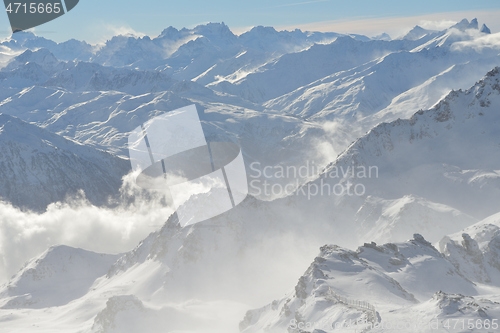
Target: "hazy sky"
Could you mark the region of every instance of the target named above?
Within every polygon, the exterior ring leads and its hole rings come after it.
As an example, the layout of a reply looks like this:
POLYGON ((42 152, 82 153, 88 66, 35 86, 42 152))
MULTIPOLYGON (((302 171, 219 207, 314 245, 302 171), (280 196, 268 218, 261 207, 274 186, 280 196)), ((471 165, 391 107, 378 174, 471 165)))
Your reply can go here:
MULTIPOLYGON (((260 25, 272 26, 284 29, 303 28, 301 29, 346 32, 363 33, 369 35, 373 35, 386 31, 394 35, 422 21, 458 20, 465 17, 471 19, 476 16, 494 31, 500 31, 500 1, 494 0, 471 1, 467 0, 421 0, 417 1, 387 0, 374 1, 370 0, 314 0, 304 1, 298 0, 208 1, 204 0, 186 1, 144 0, 139 1, 123 0, 81 0, 77 7, 62 17, 36 28, 36 34, 58 41, 74 38, 86 40, 93 43, 102 42, 111 36, 120 33, 133 32, 155 36, 168 26, 191 28, 199 24, 210 22, 225 22, 234 32, 242 32, 253 26, 260 25)), ((3 10, 0 16, 0 38, 10 35, 7 14, 3 10)))

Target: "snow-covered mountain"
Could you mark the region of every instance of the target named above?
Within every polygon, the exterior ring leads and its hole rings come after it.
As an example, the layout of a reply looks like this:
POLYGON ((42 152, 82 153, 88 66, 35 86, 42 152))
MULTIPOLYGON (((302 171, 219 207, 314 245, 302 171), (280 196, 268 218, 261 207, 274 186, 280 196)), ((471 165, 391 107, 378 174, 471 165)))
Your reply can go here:
MULTIPOLYGON (((115 55, 130 52, 145 61, 155 54, 146 47, 137 47, 137 43, 151 45, 166 52, 166 41, 175 41, 179 46, 165 58, 172 63, 159 72, 140 70, 141 66, 121 66, 118 60, 97 60, 93 57, 89 62, 61 61, 56 58, 48 44, 46 49, 28 50, 13 60, 0 73, 2 88, 2 112, 16 116, 83 143, 126 156, 124 138, 131 129, 162 111, 167 111, 193 102, 204 108, 218 112, 222 109, 264 111, 273 115, 286 114, 286 123, 295 122, 294 133, 301 133, 304 128, 315 127, 315 138, 321 137, 322 147, 311 148, 309 144, 296 160, 308 159, 324 165, 360 135, 382 121, 390 122, 400 117, 410 117, 416 110, 430 108, 452 89, 464 89, 472 85, 498 63, 498 44, 475 28, 463 29, 452 28, 442 31, 421 31, 423 38, 404 38, 388 41, 319 33, 279 32, 271 28, 257 27, 237 37, 223 24, 209 24, 190 29, 168 28, 154 39, 119 36, 109 41, 109 53, 115 55), (324 120, 342 123, 341 127, 356 126, 355 130, 343 130, 331 135, 324 120), (429 41, 456 35, 453 43, 440 46, 429 41), (194 73, 186 76, 180 75, 180 70, 194 73), (39 85, 56 89, 38 89, 39 85), (178 79, 193 79, 193 81, 175 81, 178 79), (48 115, 44 109, 53 110, 48 115), (93 115, 81 117, 82 113, 93 115), (108 67, 97 64, 114 65, 108 67)), ((261 136, 242 138, 239 130, 248 117, 241 118, 228 134, 245 142, 261 136)), ((28 34, 8 40, 1 45, 8 45, 39 38, 28 34)), ((284 138, 280 134, 271 139, 273 146, 284 138)), ((255 151, 261 142, 256 142, 245 151, 255 151)), ((258 160, 256 154, 252 154, 252 160, 258 160)), ((98 52, 105 52, 106 46, 98 52)))
POLYGON ((384 191, 381 187, 377 189, 378 193, 386 192, 387 196, 398 196, 408 191, 426 198, 439 200, 479 218, 495 213, 495 206, 491 198, 498 198, 498 181, 495 171, 499 162, 497 154, 499 139, 495 129, 500 119, 497 111, 500 106, 500 69, 497 67, 471 88, 464 91, 453 91, 433 108, 428 111, 419 111, 407 120, 398 120, 391 123, 379 125, 370 131, 366 136, 355 143, 338 160, 344 163, 353 162, 368 165, 378 165, 381 177, 390 176, 396 184, 396 179, 404 182, 405 186, 394 186, 384 191), (443 193, 448 186, 467 187, 459 192, 472 194, 461 197, 453 196, 454 189, 443 193))
POLYGON ((237 95, 254 102, 263 102, 278 97, 333 73, 342 72, 376 59, 382 55, 406 49, 411 42, 401 41, 388 42, 384 41, 360 41, 348 36, 337 38, 334 42, 325 45, 317 44, 301 52, 287 54, 274 61, 259 67, 256 71, 236 80, 226 79, 209 85, 219 91, 226 92, 237 95))
MULTIPOLYGON (((495 127, 499 124, 500 93, 499 88, 500 73, 497 67, 467 91, 453 91, 433 108, 427 111, 419 111, 410 118, 378 125, 366 135, 355 142, 332 163, 314 183, 319 187, 323 183, 333 184, 350 180, 352 184, 362 184, 366 190, 363 198, 345 198, 343 205, 354 205, 361 232, 374 236, 372 227, 376 220, 381 234, 388 238, 378 240, 385 242, 392 238, 388 235, 395 231, 395 221, 409 210, 414 210, 412 216, 420 220, 419 226, 424 229, 430 215, 436 216, 440 227, 457 225, 457 231, 474 219, 479 220, 498 211, 494 200, 500 197, 500 192, 497 169, 500 162, 498 152, 500 140, 495 127), (375 167, 378 172, 369 177, 366 172, 354 175, 338 176, 337 171, 349 168, 353 169, 375 167), (373 223, 365 223, 368 218, 373 223)), ((413 232, 421 231, 435 242, 443 230, 435 234, 430 231, 413 226, 413 232)), ((412 235, 406 234, 400 241, 412 235)), ((451 228, 446 234, 452 233, 451 228)), ((408 221, 408 225, 415 224, 408 221)))
MULTIPOLYGON (((387 50, 375 48, 378 53, 370 63, 368 58, 344 71, 332 71, 333 74, 317 76, 317 80, 313 80, 297 86, 288 93, 280 93, 264 105, 270 108, 297 115, 305 118, 335 120, 354 119, 362 122, 363 130, 368 130, 382 121, 393 121, 395 116, 410 117, 414 110, 430 108, 452 89, 464 88, 472 85, 481 78, 482 74, 495 66, 499 63, 499 49, 497 44, 491 44, 481 49, 463 48, 467 43, 481 45, 491 37, 472 28, 464 31, 451 28, 439 33, 426 32, 425 36, 430 36, 427 42, 423 37, 409 44, 409 39, 403 39, 407 44, 398 45, 397 52, 389 52, 390 47, 402 41, 385 42, 387 50)), ((267 91, 266 83, 259 83, 258 87, 267 91)), ((325 70, 323 74, 329 74, 325 66, 317 66, 325 70)), ((308 62, 318 63, 311 58, 308 62)), ((362 50, 366 53, 370 54, 370 50, 362 50)), ((332 62, 332 66, 338 62, 332 62)))
MULTIPOLYGON (((428 332, 453 328, 453 331, 465 331, 465 327, 455 324, 463 319, 489 323, 500 313, 500 306, 498 294, 500 266, 498 241, 500 226, 500 214, 495 214, 452 235, 446 236, 435 247, 418 234, 414 235, 412 240, 402 243, 387 243, 380 246, 375 243, 366 243, 355 252, 333 245, 325 245, 292 291, 283 298, 261 308, 249 311, 240 324, 241 332, 300 332, 297 328, 300 324, 310 332, 316 329, 326 332, 333 332, 335 327, 347 328, 343 325, 359 321, 357 329, 376 328, 367 331, 383 332, 392 325, 399 325, 412 332, 428 332)), ((475 325, 471 331, 480 331, 475 325)))
POLYGON ((17 206, 35 210, 43 210, 50 204, 78 194, 83 189, 88 200, 96 205, 107 204, 107 197, 118 193, 121 183, 121 178, 129 171, 128 161, 115 157, 107 153, 70 141, 36 126, 24 122, 17 118, 4 114, 0 114, 0 196, 17 206))
MULTIPOLYGON (((419 234, 415 234, 411 240, 403 243, 387 243, 380 246, 375 243, 366 243, 355 251, 348 250, 334 245, 325 245, 292 291, 283 298, 261 308, 248 312, 240 325, 241 332, 331 332, 344 329, 356 329, 363 331, 383 332, 394 327, 400 327, 409 332, 429 332, 453 327, 455 321, 471 319, 482 322, 488 319, 489 324, 500 312, 498 290, 480 285, 477 280, 469 280, 463 272, 481 269, 481 263, 476 261, 468 261, 458 265, 451 263, 459 258, 448 252, 446 257, 419 234)), ((461 331, 462 327, 455 326, 455 331, 461 331)), ((464 249, 468 248, 470 243, 464 243, 464 249)), ((498 257, 498 247, 495 253, 498 257)))
POLYGON ((495 214, 475 224, 470 226, 460 232, 443 238, 438 245, 441 252, 458 268, 462 270, 463 274, 471 280, 495 285, 500 287, 500 258, 498 253, 499 245, 499 222, 500 218, 499 214, 495 214))
POLYGON ((27 262, 24 266, 0 291, 2 302, 1 307, 5 309, 24 308, 44 308, 64 305, 71 301, 87 294, 94 281, 99 277, 106 273, 113 263, 118 259, 119 255, 98 254, 96 253, 61 245, 52 247, 38 257, 27 262))
POLYGON ((0 74, 0 79, 4 86, 12 88, 22 88, 35 85, 61 88, 72 91, 119 91, 140 95, 148 92, 167 91, 178 81, 172 79, 164 73, 158 72, 140 71, 132 69, 117 69, 87 62, 59 61, 48 49, 42 48, 35 51, 27 50, 20 55, 12 59, 0 74))
POLYGON ((34 50, 41 48, 46 48, 56 55, 58 59, 69 61, 77 60, 81 60, 85 61, 90 59, 97 48, 83 41, 78 41, 73 39, 60 43, 55 42, 39 36, 37 36, 33 33, 28 31, 22 31, 14 34, 7 40, 0 42, 0 45, 16 51, 23 51, 27 49, 34 50))
POLYGON ((454 230, 465 227, 477 222, 476 219, 456 209, 444 204, 436 203, 424 198, 416 197, 412 195, 406 195, 401 198, 389 200, 382 199, 378 197, 368 196, 363 204, 356 213, 355 219, 358 226, 359 239, 370 239, 377 242, 384 242, 391 239, 396 240, 407 239, 410 230, 424 230, 429 232, 430 240, 437 241, 442 235, 454 230))
POLYGON ((181 229, 175 215, 165 216, 166 224, 120 256, 106 255, 63 246, 54 247, 26 264, 0 291, 0 324, 13 331, 68 332, 235 332, 239 323, 244 332, 286 331, 291 322, 329 323, 329 328, 317 327, 316 333, 329 332, 332 323, 361 319, 365 325, 405 321, 430 323, 434 320, 499 318, 498 291, 500 280, 498 249, 498 200, 500 196, 499 149, 500 70, 498 66, 500 50, 499 34, 491 34, 475 20, 465 20, 441 32, 416 27, 403 37, 392 39, 384 35, 371 39, 362 36, 255 28, 237 37, 225 24, 208 24, 189 29, 166 28, 158 37, 116 36, 99 47, 76 41, 58 44, 30 33, 20 33, 0 43, 0 164, 1 196, 16 205, 39 210, 82 189, 93 204, 101 204, 120 187, 123 174, 128 173, 127 138, 129 132, 157 115, 191 104, 197 106, 207 141, 234 141, 242 147, 250 180, 258 180, 251 190, 264 190, 263 180, 293 187, 272 195, 254 193, 232 210, 205 222, 181 229), (314 166, 314 172, 281 176, 274 174, 281 167, 314 166), (358 195, 330 193, 335 186, 362 190, 358 195), (258 310, 246 311, 264 305, 272 299, 278 300, 258 310), (310 264, 320 246, 321 254, 310 264), (270 168, 272 176, 262 174, 270 168))
MULTIPOLYGON (((206 301, 219 297, 234 302, 253 299, 255 304, 270 290, 281 290, 314 250, 328 239, 340 240, 346 231, 364 227, 369 229, 360 237, 403 237, 417 229, 432 235, 455 232, 473 223, 475 218, 462 211, 469 211, 479 216, 495 209, 495 203, 485 201, 498 197, 495 173, 489 169, 496 165, 498 138, 492 129, 495 125, 497 115, 499 70, 495 69, 469 90, 452 93, 433 109, 417 113, 410 119, 380 125, 353 144, 323 173, 323 179, 336 166, 380 164, 380 177, 365 184, 371 193, 371 197, 353 199, 316 196, 308 200, 302 194, 270 202, 249 198, 244 203, 221 217, 212 219, 209 224, 198 224, 182 230, 173 215, 161 230, 150 235, 135 249, 119 258, 103 276, 95 280, 87 295, 72 300, 67 306, 72 311, 80 311, 88 301, 95 305, 94 309, 104 309, 100 315, 94 310, 77 323, 98 329, 109 326, 123 327, 124 318, 139 318, 134 313, 146 311, 148 319, 162 324, 162 313, 176 313, 180 309, 158 308, 166 305, 165 300, 182 302, 193 297, 206 301), (427 184, 424 177, 417 178, 422 197, 409 196, 417 188, 408 180, 415 179, 415 173, 434 169, 427 184), (466 140, 475 139, 468 147, 458 136, 465 131, 471 135, 466 140), (341 206, 345 217, 351 211, 354 224, 347 225, 340 214, 341 206), (461 153, 472 159, 459 155, 453 148, 454 143, 461 145, 461 153), (441 196, 433 202, 435 190, 441 190, 441 196), (463 181, 458 177, 473 178, 477 181, 463 181), (377 236, 377 230, 390 230, 377 236), (463 196, 451 196, 459 191, 463 196), (473 189, 480 184, 481 191, 473 189)), ((293 319, 311 321, 360 319, 369 322, 394 322, 403 319, 412 308, 422 316, 412 316, 412 321, 457 318, 457 309, 467 318, 482 318, 481 312, 492 318, 498 313, 493 289, 498 275, 495 216, 457 233, 445 238, 437 245, 442 253, 417 234, 412 241, 379 246, 370 242, 356 251, 333 246, 324 246, 323 253, 300 280, 296 289, 286 297, 246 316, 241 327, 249 331, 261 331, 264 327, 281 329, 293 319)), ((172 329, 178 328, 177 323, 165 327, 172 329)))

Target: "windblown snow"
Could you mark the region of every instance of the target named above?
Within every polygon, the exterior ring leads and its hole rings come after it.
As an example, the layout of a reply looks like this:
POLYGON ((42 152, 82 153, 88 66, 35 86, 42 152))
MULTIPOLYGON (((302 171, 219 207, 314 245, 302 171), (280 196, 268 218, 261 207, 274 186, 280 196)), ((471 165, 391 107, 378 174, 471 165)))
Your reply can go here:
POLYGON ((57 43, 29 32, 17 32, 0 43, 0 280, 0 332, 126 333, 131 332, 279 332, 316 333, 353 331, 364 332, 497 332, 500 326, 500 131, 500 35, 476 20, 464 20, 440 32, 416 26, 400 37, 293 31, 278 31, 271 27, 256 27, 238 37, 223 23, 210 23, 190 29, 167 28, 155 37, 116 36, 99 46, 76 40, 57 43), (195 103, 207 141, 230 141, 240 145, 246 165, 250 194, 239 206, 215 218, 182 228, 165 194, 136 188, 128 159, 128 135, 137 127, 159 115, 195 103))

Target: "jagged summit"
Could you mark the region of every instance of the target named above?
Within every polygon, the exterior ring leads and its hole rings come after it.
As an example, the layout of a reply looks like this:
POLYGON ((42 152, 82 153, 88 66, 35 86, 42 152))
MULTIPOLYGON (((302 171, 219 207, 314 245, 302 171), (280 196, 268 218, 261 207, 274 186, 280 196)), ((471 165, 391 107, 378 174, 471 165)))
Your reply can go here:
POLYGON ((383 33, 374 37, 372 37, 372 39, 377 40, 381 40, 390 41, 392 38, 387 33, 383 33))
POLYGON ((478 27, 478 22, 477 18, 474 18, 469 24, 467 27, 467 29, 476 29, 477 31, 478 27))
POLYGON ((472 19, 470 22, 464 18, 464 19, 445 30, 440 32, 438 31, 425 29, 418 25, 411 29, 402 39, 409 40, 418 40, 427 35, 434 33, 439 37, 439 35, 443 34, 452 29, 456 29, 463 32, 467 30, 479 30, 485 33, 490 33, 488 29, 484 23, 480 30, 479 25, 477 18, 472 19))
POLYGON ((10 38, 19 42, 24 42, 25 40, 32 39, 37 37, 33 32, 29 31, 19 31, 15 33, 13 33, 10 38))
POLYGON ((224 22, 219 23, 210 23, 203 25, 198 25, 193 29, 193 33, 202 35, 210 39, 210 37, 215 37, 233 39, 237 39, 237 37, 224 22))
MULTIPOLYGON (((355 252, 333 245, 325 245, 304 274, 300 277, 296 286, 283 299, 277 300, 261 308, 248 311, 240 326, 242 333, 256 333, 265 331, 276 332, 286 331, 291 322, 310 323, 309 330, 315 332, 324 332, 324 328, 338 327, 337 323, 354 318, 371 325, 387 319, 393 313, 401 310, 388 310, 384 304, 411 310, 420 310, 417 316, 426 316, 428 312, 445 316, 458 312, 446 299, 463 297, 455 293, 476 294, 474 283, 464 277, 460 268, 476 268, 480 265, 473 261, 463 263, 460 267, 456 267, 435 248, 417 233, 412 240, 401 243, 387 243, 381 246, 374 243, 366 243, 355 252), (421 309, 421 304, 429 302, 440 303, 434 306, 427 306, 421 309), (446 306, 446 310, 440 310, 446 306)), ((460 311, 469 312, 467 307, 475 302, 474 297, 467 297, 461 305, 460 311)), ((487 315, 487 310, 480 313, 470 311, 473 315, 480 316, 487 315)), ((494 313, 497 306, 487 309, 494 313)), ((359 331, 363 331, 360 325, 359 331)))
POLYGON ((29 49, 25 51, 21 54, 14 58, 10 64, 4 68, 7 70, 13 69, 21 65, 25 65, 29 63, 37 63, 45 67, 53 67, 61 62, 55 57, 53 53, 49 50, 45 48, 40 48, 39 50, 33 51, 29 49))
POLYGON ((484 23, 480 29, 479 28, 479 24, 477 18, 473 18, 470 22, 466 19, 464 19, 458 23, 450 27, 449 29, 453 29, 453 28, 457 29, 461 31, 465 31, 470 29, 477 30, 484 33, 491 33, 490 29, 489 29, 484 23))
POLYGON ((464 31, 469 28, 470 24, 470 22, 466 19, 464 18, 458 23, 450 27, 450 29, 452 29, 454 28, 461 31, 464 31))
POLYGON ((169 26, 169 27, 165 29, 161 32, 159 36, 161 37, 165 36, 164 37, 174 36, 178 34, 179 32, 179 30, 172 26, 169 26))
POLYGON ((483 24, 480 30, 480 32, 488 34, 491 34, 491 30, 484 24, 483 24))
POLYGON ((403 39, 412 40, 417 40, 428 34, 433 31, 422 28, 418 25, 416 25, 413 29, 408 32, 403 38, 403 39))
MULTIPOLYGON (((287 298, 268 305, 265 318, 255 311, 246 324, 259 320, 264 327, 274 319, 283 321, 282 333, 293 319, 315 320, 314 316, 379 318, 352 304, 353 299, 372 304, 387 322, 395 321, 389 316, 405 310, 422 313, 423 308, 414 308, 416 298, 440 314, 428 301, 436 291, 474 295, 476 288, 456 272, 475 282, 493 280, 494 269, 488 276, 467 263, 483 258, 484 265, 496 258, 498 238, 488 241, 490 252, 482 251, 485 240, 471 235, 445 244, 450 254, 440 253, 429 244, 476 222, 493 209, 497 212, 500 194, 498 114, 498 71, 492 72, 472 90, 460 91, 471 86, 499 63, 498 42, 477 31, 474 19, 461 30, 430 31, 416 26, 406 40, 361 40, 357 37, 315 32, 279 31, 270 27, 257 27, 235 39, 224 24, 210 24, 191 29, 166 28, 158 38, 121 37, 92 51, 92 60, 63 60, 56 54, 54 45, 32 47, 28 53, 20 48, 8 54, 0 74, 0 112, 18 116, 26 125, 0 119, 1 189, 29 189, 37 197, 53 199, 45 192, 57 179, 66 179, 61 186, 100 185, 114 176, 118 185, 120 178, 111 162, 93 150, 70 142, 64 146, 62 136, 126 155, 129 131, 162 113, 195 103, 200 106, 202 125, 207 140, 240 142, 247 165, 258 159, 263 166, 288 165, 299 170, 309 160, 322 168, 328 161, 337 161, 320 179, 313 177, 323 171, 314 167, 312 179, 292 195, 266 201, 250 196, 247 201, 225 215, 183 230, 173 219, 117 262, 110 271, 103 262, 102 269, 74 288, 80 291, 62 302, 49 293, 36 295, 36 291, 66 291, 78 281, 73 274, 98 265, 97 259, 85 260, 93 255, 63 247, 52 251, 32 267, 37 274, 47 268, 60 277, 32 281, 25 275, 33 289, 20 288, 0 300, 26 309, 0 313, 0 326, 8 329, 37 324, 63 327, 64 333, 90 329, 93 320, 121 333, 120 317, 134 322, 135 316, 148 317, 137 309, 164 309, 168 305, 189 304, 193 298, 214 302, 225 298, 246 304, 265 304, 291 290, 287 298), (333 193, 348 179, 353 166, 376 167, 373 176, 355 176, 367 192, 352 197, 333 193), (31 301, 60 307, 29 312, 31 301), (317 247, 333 243, 344 247, 325 246, 311 266, 317 247), (53 137, 38 132, 36 125, 60 135, 53 137), (62 325, 60 318, 69 313, 77 314, 62 325), (379 123, 384 123, 365 136, 366 132, 379 123), (130 302, 130 312, 120 312, 130 302), (104 162, 93 166, 99 155, 104 162), (50 170, 51 179, 41 179, 50 170), (434 108, 451 91, 449 98, 434 108), (358 251, 349 251, 366 242, 358 251)), ((167 331, 201 332, 190 327, 158 326, 167 331)), ((154 218, 152 228, 164 222, 168 214, 160 212, 154 218)), ((214 320, 230 316, 226 313, 212 311, 214 320)), ((53 205, 45 214, 59 213, 60 205, 53 205)), ((44 248, 51 244, 37 236, 44 248)), ((59 332, 48 327, 41 327, 44 332, 59 332)), ((9 46, 2 43, 0 57, 9 46)), ((8 200, 28 193, 14 193, 8 200)), ((84 244, 96 245, 97 237, 84 244)), ((250 182, 256 173, 249 169, 250 182)), ((243 318, 244 311, 231 317, 243 318)), ((484 226, 484 234, 494 229, 484 226)), ((21 249, 30 244, 19 242, 21 249)))
POLYGON ((274 27, 268 26, 264 26, 260 25, 254 27, 250 30, 242 34, 240 37, 243 36, 253 34, 268 35, 272 35, 278 33, 278 32, 274 27))
POLYGON ((62 245, 51 247, 39 256, 27 262, 4 288, 0 288, 0 297, 9 301, 0 303, 0 308, 13 308, 24 307, 33 308, 62 305, 87 293, 89 288, 96 279, 106 273, 110 266, 118 259, 119 255, 102 254, 62 245))

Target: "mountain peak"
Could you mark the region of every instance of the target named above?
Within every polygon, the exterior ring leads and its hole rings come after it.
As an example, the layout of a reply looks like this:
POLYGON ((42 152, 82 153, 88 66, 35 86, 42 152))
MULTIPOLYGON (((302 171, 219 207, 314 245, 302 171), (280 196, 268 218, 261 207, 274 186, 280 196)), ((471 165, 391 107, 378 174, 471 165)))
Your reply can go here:
POLYGON ((224 22, 220 23, 214 23, 210 23, 196 26, 193 30, 195 33, 200 34, 206 37, 215 36, 219 37, 223 37, 236 38, 236 37, 229 28, 224 22))
MULTIPOLYGON (((38 129, 38 128, 23 121, 16 117, 10 115, 4 114, 0 114, 0 141, 9 140, 13 140, 24 143, 30 142, 30 139, 39 133, 34 134, 38 129)), ((44 130, 40 130, 41 133, 44 130)))
POLYGON ((179 38, 179 37, 181 34, 179 30, 172 26, 169 26, 169 27, 163 30, 157 38, 162 38, 175 39, 179 38))
POLYGON ((382 33, 382 34, 376 36, 371 39, 378 40, 382 40, 389 41, 393 39, 386 33, 382 33))
POLYGON ((467 27, 467 29, 476 29, 477 31, 478 27, 478 23, 477 18, 474 18, 467 27))
POLYGON ((53 70, 57 66, 63 63, 57 59, 47 48, 41 48, 35 51, 31 51, 30 48, 14 58, 3 70, 12 70, 24 65, 31 65, 35 64, 39 65, 41 69, 45 71, 49 71, 53 70))
POLYGON ((454 28, 461 31, 464 31, 469 28, 470 24, 471 24, 467 19, 463 19, 458 23, 450 27, 449 29, 453 29, 454 28))
POLYGON ((434 248, 431 243, 426 240, 421 234, 415 233, 413 236, 413 241, 417 242, 426 246, 428 246, 434 248))
POLYGON ((84 295, 96 279, 106 273, 110 266, 118 259, 119 255, 102 254, 62 245, 51 247, 39 256, 32 259, 16 274, 8 285, 1 291, 10 296, 10 300, 5 304, 3 308, 35 308, 49 306, 60 306, 84 295))
POLYGON ((493 80, 495 80, 495 82, 491 82, 489 83, 493 85, 498 88, 498 82, 500 79, 500 67, 497 66, 486 74, 485 76, 477 85, 485 86, 486 81, 493 80))
POLYGON ((358 41, 352 37, 347 35, 345 36, 339 36, 331 45, 335 44, 336 45, 350 45, 354 43, 358 43, 358 41))
POLYGON ((480 32, 488 34, 491 34, 491 30, 484 24, 483 24, 480 30, 480 32))
POLYGON ((15 40, 21 43, 27 40, 36 38, 37 37, 33 32, 29 31, 19 31, 12 34, 11 39, 15 40))
POLYGON ((160 34, 161 35, 169 35, 174 33, 178 33, 179 31, 179 30, 172 26, 169 26, 169 27, 163 30, 160 34))
POLYGON ((412 40, 417 40, 421 38, 430 32, 429 30, 423 28, 418 25, 417 25, 407 33, 403 38, 403 39, 412 40))
POLYGON ((44 48, 40 48, 40 49, 33 51, 29 49, 24 52, 16 57, 14 58, 19 62, 35 61, 34 60, 33 58, 39 58, 41 59, 47 57, 47 56, 55 58, 55 57, 48 49, 44 48))
POLYGON ((257 26, 253 27, 250 31, 248 31, 241 35, 251 34, 266 35, 272 35, 277 33, 277 30, 274 28, 269 26, 265 26, 259 25, 261 26, 257 26))

